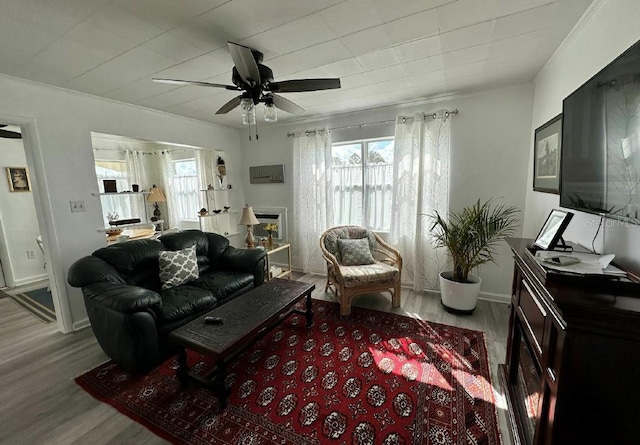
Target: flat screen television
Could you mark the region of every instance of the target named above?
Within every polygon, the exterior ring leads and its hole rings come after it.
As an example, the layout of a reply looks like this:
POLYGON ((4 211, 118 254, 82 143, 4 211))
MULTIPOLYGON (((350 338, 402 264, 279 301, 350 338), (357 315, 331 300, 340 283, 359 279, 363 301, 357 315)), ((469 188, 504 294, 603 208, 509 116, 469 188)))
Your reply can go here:
POLYGON ((640 224, 640 42, 637 42, 563 101, 563 113, 560 184, 560 206, 613 218, 617 218, 640 224))

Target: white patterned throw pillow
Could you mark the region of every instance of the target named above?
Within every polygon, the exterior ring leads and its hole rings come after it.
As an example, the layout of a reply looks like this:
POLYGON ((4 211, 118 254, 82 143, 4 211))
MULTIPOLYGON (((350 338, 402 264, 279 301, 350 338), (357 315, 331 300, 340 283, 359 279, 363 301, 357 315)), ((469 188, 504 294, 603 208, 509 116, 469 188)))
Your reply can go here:
POLYGON ((161 251, 159 257, 159 272, 162 290, 168 289, 199 278, 199 272, 196 254, 196 245, 179 251, 161 251))
POLYGON ((340 251, 342 265, 349 266, 373 264, 375 261, 371 253, 368 239, 364 238, 360 239, 337 239, 338 247, 340 251))

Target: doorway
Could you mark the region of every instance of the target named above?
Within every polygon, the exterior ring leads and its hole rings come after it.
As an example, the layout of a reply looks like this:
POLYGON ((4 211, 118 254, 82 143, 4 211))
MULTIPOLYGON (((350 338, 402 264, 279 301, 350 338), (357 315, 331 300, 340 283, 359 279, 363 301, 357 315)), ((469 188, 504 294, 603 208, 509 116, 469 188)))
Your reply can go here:
MULTIPOLYGON (((48 276, 44 251, 39 247, 38 239, 41 235, 37 205, 34 195, 35 191, 23 138, 23 127, 0 122, 0 175, 7 177, 0 179, 0 286, 7 294, 13 294, 15 289, 31 289, 35 287, 48 288, 48 276)), ((51 295, 51 306, 54 299, 51 295)))

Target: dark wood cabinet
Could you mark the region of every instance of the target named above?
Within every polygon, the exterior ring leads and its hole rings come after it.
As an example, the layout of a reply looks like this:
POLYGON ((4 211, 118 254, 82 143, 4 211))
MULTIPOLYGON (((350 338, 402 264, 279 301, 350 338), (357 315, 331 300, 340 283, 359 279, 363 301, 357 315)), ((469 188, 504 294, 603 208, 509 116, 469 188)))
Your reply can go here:
POLYGON ((537 263, 528 247, 532 240, 510 239, 509 244, 514 254, 515 264, 506 360, 500 367, 500 375, 508 403, 510 425, 515 445, 626 444, 640 444, 640 386, 636 380, 640 378, 640 285, 598 278, 563 277, 549 274, 537 263))

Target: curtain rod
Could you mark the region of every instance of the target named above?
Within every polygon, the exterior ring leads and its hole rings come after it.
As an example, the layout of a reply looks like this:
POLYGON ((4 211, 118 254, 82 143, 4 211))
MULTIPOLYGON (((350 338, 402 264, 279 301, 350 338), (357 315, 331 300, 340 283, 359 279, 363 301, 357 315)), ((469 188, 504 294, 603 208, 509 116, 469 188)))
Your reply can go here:
MULTIPOLYGON (((394 120, 389 120, 367 123, 337 127, 332 127, 328 130, 337 130, 355 128, 361 128, 363 127, 377 125, 390 123, 394 123, 397 119, 392 119, 394 120)), ((452 115, 458 114, 458 108, 453 110, 443 110, 443 117, 444 119, 448 118, 452 115)), ((430 116, 434 119, 438 119, 438 113, 426 114, 425 112, 424 116, 430 116)), ((323 129, 318 130, 310 130, 304 131, 307 135, 317 131, 322 131, 323 129)), ((295 133, 287 133, 287 137, 291 137, 295 136, 295 133)))

